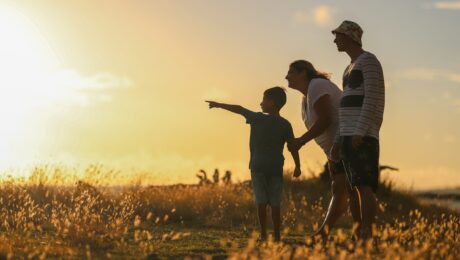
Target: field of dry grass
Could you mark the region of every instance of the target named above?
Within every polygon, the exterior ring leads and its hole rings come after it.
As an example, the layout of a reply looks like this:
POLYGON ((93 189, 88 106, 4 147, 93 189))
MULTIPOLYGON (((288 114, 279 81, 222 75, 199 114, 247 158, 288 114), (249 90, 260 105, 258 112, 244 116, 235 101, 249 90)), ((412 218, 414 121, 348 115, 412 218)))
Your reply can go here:
POLYGON ((350 236, 350 215, 341 219, 328 242, 324 244, 311 241, 308 236, 318 225, 325 211, 330 195, 328 182, 318 178, 294 181, 286 178, 283 211, 283 244, 268 243, 260 245, 255 242, 257 227, 255 208, 252 201, 251 189, 248 183, 195 185, 149 186, 137 184, 114 186, 108 180, 113 172, 105 172, 97 166, 90 166, 81 178, 67 176, 64 169, 40 167, 35 168, 30 178, 24 179, 7 178, 2 180, 0 187, 0 253, 2 258, 116 258, 144 258, 193 257, 204 258, 208 257, 237 259, 255 257, 266 259, 275 258, 291 259, 320 258, 360 259, 365 258, 409 259, 424 258, 455 259, 460 253, 460 220, 457 214, 446 209, 432 206, 420 205, 414 196, 409 192, 393 190, 391 182, 384 182, 378 193, 380 209, 376 231, 378 241, 377 245, 368 244, 362 245, 354 243, 350 236))

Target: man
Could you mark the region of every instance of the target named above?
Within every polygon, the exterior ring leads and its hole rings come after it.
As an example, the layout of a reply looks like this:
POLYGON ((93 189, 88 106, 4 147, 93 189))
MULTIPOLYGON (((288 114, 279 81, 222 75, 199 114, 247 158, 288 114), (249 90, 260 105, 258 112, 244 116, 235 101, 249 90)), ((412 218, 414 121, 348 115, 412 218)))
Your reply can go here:
POLYGON ((360 210, 360 219, 358 227, 358 236, 364 240, 372 237, 372 226, 376 215, 377 205, 375 194, 378 185, 379 171, 379 133, 383 119, 384 105, 384 79, 381 65, 375 55, 363 49, 361 39, 363 31, 357 23, 350 21, 343 21, 338 28, 332 31, 335 36, 334 42, 337 46, 339 52, 346 52, 351 59, 351 63, 345 69, 343 77, 343 95, 340 103, 339 114, 339 131, 331 151, 331 158, 342 159, 348 180, 353 189, 357 191, 357 196, 352 196, 354 203, 359 204, 360 210))

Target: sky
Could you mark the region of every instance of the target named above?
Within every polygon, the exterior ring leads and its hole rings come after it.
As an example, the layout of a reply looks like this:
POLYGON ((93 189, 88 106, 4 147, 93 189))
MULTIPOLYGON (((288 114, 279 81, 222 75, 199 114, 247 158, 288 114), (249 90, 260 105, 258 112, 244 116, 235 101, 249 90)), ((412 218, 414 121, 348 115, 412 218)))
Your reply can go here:
MULTIPOLYGON (((273 86, 287 86, 285 75, 291 62, 298 59, 310 60, 318 70, 332 73, 332 80, 340 87, 343 70, 350 61, 347 55, 337 51, 331 31, 346 19, 356 21, 363 29, 363 48, 377 55, 383 67, 386 87, 386 104, 381 136, 381 164, 398 167, 401 171, 385 174, 403 188, 422 189, 460 186, 460 162, 455 148, 460 145, 460 56, 458 50, 460 34, 456 33, 460 24, 460 1, 297 1, 217 1, 207 0, 185 1, 138 0, 134 1, 50 1, 3 0, 0 4, 0 121, 0 170, 6 171, 26 165, 53 163, 83 166, 96 163, 128 172, 145 172, 145 178, 154 183, 196 182, 195 174, 201 169, 211 172, 216 168, 233 171, 235 180, 249 179, 248 158, 249 127, 240 116, 217 110, 209 110, 204 101, 208 99, 241 105, 258 112, 263 90, 273 86)), ((287 89, 288 102, 280 113, 291 122, 297 137, 307 131, 301 119, 301 93, 287 89)), ((313 141, 301 149, 302 168, 305 176, 319 169, 327 158, 313 141)), ((293 166, 292 160, 286 153, 286 169, 293 166)))

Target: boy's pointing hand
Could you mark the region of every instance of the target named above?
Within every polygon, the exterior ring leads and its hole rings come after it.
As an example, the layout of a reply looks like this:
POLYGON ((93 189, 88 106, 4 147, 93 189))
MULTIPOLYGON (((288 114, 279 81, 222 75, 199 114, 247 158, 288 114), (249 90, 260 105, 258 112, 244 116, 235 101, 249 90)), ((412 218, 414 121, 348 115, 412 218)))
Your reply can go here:
POLYGON ((214 101, 210 101, 206 100, 205 103, 206 101, 209 105, 210 110, 212 108, 218 107, 218 105, 219 103, 214 101))

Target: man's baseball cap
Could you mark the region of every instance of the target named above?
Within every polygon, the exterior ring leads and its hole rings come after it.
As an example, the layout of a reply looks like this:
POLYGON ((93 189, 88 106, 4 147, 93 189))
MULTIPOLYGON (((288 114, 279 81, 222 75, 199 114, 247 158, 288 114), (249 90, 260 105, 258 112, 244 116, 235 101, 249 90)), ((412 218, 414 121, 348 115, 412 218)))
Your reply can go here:
POLYGON ((362 46, 362 42, 361 39, 363 32, 363 31, 359 25, 353 21, 345 20, 334 30, 332 32, 333 34, 340 33, 347 35, 350 38, 361 46, 362 46))

